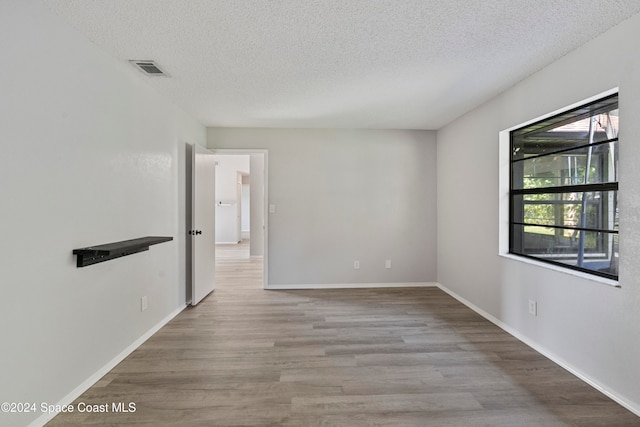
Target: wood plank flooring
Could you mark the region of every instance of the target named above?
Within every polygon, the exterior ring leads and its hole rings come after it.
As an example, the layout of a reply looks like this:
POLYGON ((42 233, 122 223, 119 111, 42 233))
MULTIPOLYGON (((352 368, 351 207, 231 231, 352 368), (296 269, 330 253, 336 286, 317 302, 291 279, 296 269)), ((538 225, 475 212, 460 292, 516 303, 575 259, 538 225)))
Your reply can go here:
POLYGON ((86 403, 136 402, 135 413, 60 414, 47 425, 57 426, 324 426, 640 426, 639 418, 445 294, 437 288, 271 291, 261 290, 262 259, 247 257, 241 244, 220 255, 216 291, 195 308, 186 309, 77 400, 86 403))

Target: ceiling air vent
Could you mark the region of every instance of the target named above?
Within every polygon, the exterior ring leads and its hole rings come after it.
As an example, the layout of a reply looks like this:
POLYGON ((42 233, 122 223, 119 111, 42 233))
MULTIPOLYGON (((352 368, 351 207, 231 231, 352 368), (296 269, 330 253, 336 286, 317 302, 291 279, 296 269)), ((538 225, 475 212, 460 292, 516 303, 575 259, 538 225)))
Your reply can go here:
POLYGON ((130 62, 147 75, 152 76, 167 76, 154 61, 144 60, 130 60, 130 62))

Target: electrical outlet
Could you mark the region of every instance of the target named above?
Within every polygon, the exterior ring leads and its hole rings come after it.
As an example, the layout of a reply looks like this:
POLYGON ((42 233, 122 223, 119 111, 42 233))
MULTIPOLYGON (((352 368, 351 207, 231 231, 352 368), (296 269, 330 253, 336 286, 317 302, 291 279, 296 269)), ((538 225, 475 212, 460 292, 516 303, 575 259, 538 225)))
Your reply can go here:
POLYGON ((147 309, 148 305, 147 296, 143 296, 141 299, 141 311, 145 311, 147 309))
POLYGON ((391 261, 392 260, 388 259, 386 260, 385 261, 385 268, 387 269, 391 269, 391 261))
POLYGON ((534 300, 529 300, 528 303, 528 308, 529 314, 534 315, 532 316, 537 316, 537 302, 534 300))
POLYGON ((354 260, 354 269, 359 269, 360 267, 360 265, 359 260, 354 260))
POLYGON ((276 213, 276 205, 274 204, 269 204, 269 213, 274 214, 276 213))

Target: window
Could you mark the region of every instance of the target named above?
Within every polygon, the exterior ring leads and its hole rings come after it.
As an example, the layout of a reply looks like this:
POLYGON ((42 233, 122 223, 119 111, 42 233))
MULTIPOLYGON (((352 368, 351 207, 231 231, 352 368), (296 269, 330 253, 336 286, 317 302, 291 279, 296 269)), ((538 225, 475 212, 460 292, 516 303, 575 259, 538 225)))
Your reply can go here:
POLYGON ((615 94, 510 131, 509 253, 518 255, 617 280, 618 276, 618 208, 617 204, 618 182, 618 95, 615 94))

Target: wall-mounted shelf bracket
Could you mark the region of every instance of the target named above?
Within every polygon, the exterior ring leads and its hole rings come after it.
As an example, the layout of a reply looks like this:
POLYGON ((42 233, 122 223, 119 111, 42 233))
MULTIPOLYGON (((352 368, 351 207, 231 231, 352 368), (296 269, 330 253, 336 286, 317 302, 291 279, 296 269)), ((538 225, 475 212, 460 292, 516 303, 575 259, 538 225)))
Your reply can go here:
POLYGON ((76 249, 72 253, 77 255, 77 267, 83 267, 144 251, 148 250, 149 246, 173 240, 174 237, 150 236, 140 238, 76 249))

